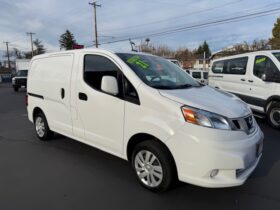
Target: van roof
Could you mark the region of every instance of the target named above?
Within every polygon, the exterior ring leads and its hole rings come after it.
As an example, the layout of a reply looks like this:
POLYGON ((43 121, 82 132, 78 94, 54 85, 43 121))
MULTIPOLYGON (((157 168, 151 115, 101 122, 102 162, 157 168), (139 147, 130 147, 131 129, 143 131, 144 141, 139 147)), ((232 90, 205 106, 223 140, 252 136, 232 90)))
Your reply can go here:
POLYGON ((63 51, 48 53, 43 54, 39 55, 33 57, 33 59, 42 58, 44 58, 52 56, 67 54, 71 53, 72 54, 78 54, 82 52, 88 52, 97 53, 95 52, 104 53, 114 53, 112 54, 121 53, 138 54, 145 55, 149 55, 154 56, 151 54, 141 52, 125 51, 120 51, 118 52, 106 49, 98 48, 86 48, 84 49, 78 49, 63 51))
POLYGON ((280 50, 265 50, 261 51, 258 51, 243 53, 235 55, 229 56, 224 57, 212 60, 215 61, 224 60, 234 58, 245 56, 258 54, 260 53, 265 54, 276 53, 280 53, 280 50))

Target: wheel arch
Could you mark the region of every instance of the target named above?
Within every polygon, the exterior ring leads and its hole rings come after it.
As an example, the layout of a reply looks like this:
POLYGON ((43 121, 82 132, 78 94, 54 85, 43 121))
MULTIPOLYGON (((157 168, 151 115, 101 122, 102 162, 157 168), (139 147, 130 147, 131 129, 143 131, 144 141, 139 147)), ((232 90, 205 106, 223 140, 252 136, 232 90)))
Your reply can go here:
POLYGON ((134 135, 129 139, 129 140, 127 144, 126 151, 126 156, 129 162, 130 160, 131 162, 131 158, 133 151, 133 150, 137 144, 145 140, 151 140, 159 142, 162 145, 166 148, 169 153, 170 157, 171 157, 176 170, 176 174, 178 173, 176 163, 174 158, 170 150, 165 143, 158 138, 150 134, 144 133, 138 133, 134 135))
POLYGON ((274 96, 270 96, 266 101, 265 107, 264 108, 266 113, 267 111, 268 110, 270 105, 271 105, 272 102, 277 101, 275 102, 280 102, 280 96, 276 95, 272 95, 274 96))
POLYGON ((33 110, 32 115, 33 123, 34 121, 35 116, 39 113, 43 113, 45 115, 44 111, 39 107, 35 107, 33 110))

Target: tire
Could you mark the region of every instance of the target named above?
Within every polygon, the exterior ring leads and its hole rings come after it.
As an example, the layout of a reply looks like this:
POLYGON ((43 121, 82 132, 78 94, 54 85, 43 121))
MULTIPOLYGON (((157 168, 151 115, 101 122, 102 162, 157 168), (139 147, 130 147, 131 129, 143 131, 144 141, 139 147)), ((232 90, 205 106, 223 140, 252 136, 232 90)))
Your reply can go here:
POLYGON ((132 166, 138 180, 142 186, 151 191, 156 192, 162 192, 166 191, 171 188, 172 185, 176 179, 177 175, 176 174, 176 169, 175 164, 171 155, 168 149, 161 143, 154 140, 148 140, 140 143, 136 145, 133 151, 131 160, 132 166))
POLYGON ((15 92, 18 92, 19 88, 15 86, 16 87, 13 87, 15 92))
POLYGON ((280 129, 280 102, 272 102, 272 103, 268 109, 267 112, 267 120, 271 127, 278 129, 280 129))
POLYGON ((49 140, 52 138, 54 133, 50 130, 45 116, 41 111, 40 113, 36 114, 36 116, 34 118, 34 123, 35 129, 37 136, 39 139, 44 141, 49 140))

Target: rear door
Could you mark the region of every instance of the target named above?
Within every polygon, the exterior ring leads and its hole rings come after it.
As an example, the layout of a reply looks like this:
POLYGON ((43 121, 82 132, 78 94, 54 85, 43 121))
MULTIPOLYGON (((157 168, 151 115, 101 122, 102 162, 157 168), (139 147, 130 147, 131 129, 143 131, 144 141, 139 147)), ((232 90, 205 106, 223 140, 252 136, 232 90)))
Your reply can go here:
POLYGON ((202 81, 202 75, 200 71, 192 71, 191 74, 193 78, 197 80, 197 81, 201 83, 202 81))
MULTIPOLYGON (((120 66, 110 57, 104 54, 84 54, 80 59, 80 66, 82 66, 82 71, 77 82, 76 94, 75 96, 77 100, 76 102, 78 117, 83 126, 84 130, 85 139, 88 143, 110 152, 118 154, 122 152, 123 139, 124 111, 125 103, 122 97, 122 73, 120 70, 120 66), (115 96, 105 93, 101 89, 101 81, 103 76, 112 76, 118 79, 119 87, 119 94, 115 96)), ((75 128, 74 128, 74 130, 80 130, 75 128)))
POLYGON ((31 90, 33 94, 41 95, 44 99, 44 102, 42 106, 43 110, 44 111, 51 129, 67 135, 72 135, 72 123, 70 107, 70 80, 72 71, 72 67, 74 56, 73 54, 66 54, 62 55, 53 55, 46 58, 35 60, 32 64, 32 79, 29 84, 33 87, 31 90))

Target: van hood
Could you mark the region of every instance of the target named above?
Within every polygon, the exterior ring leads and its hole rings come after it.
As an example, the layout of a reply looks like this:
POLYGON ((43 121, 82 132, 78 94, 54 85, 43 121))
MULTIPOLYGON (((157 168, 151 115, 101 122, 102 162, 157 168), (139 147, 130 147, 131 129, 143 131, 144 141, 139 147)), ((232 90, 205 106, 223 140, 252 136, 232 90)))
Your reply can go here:
POLYGON ((243 117, 250 114, 251 110, 247 104, 237 97, 233 95, 220 90, 215 89, 207 86, 203 86, 199 87, 193 87, 186 89, 163 90, 159 90, 160 94, 165 97, 185 105, 200 109, 218 114, 225 116, 229 118, 234 118, 243 117))

